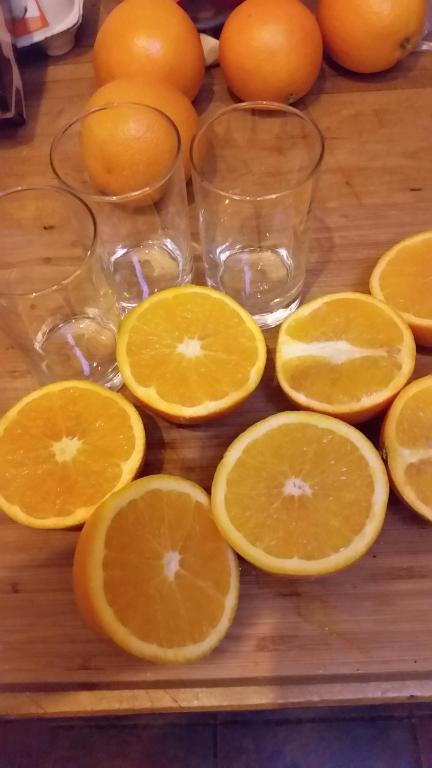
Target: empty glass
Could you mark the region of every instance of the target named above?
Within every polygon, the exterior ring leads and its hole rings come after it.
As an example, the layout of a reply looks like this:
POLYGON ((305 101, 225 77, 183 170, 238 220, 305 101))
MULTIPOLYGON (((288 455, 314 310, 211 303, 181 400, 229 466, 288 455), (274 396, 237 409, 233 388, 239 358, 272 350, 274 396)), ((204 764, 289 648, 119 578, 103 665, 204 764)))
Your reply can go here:
POLYGON ((3 328, 25 353, 38 379, 43 383, 59 379, 84 378, 115 389, 122 385, 115 358, 116 334, 119 318, 113 297, 106 282, 98 255, 96 223, 92 212, 84 202, 68 191, 52 187, 22 187, 0 193, 0 315, 3 328))
MULTIPOLYGON (((104 254, 104 264, 121 316, 155 291, 190 282, 192 270, 188 209, 184 174, 180 149, 180 138, 177 128, 170 118, 158 110, 141 104, 119 103, 93 109, 72 121, 52 141, 50 156, 52 170, 63 185, 85 199, 96 215, 104 254), (121 115, 122 109, 126 118, 151 122, 155 115, 164 121, 174 137, 171 143, 175 148, 172 157, 168 159, 169 171, 151 185, 142 189, 130 189, 126 194, 116 195, 103 194, 92 182, 83 163, 81 148, 81 133, 85 122, 104 112, 108 121, 121 115)), ((145 141, 142 137, 135 136, 133 141, 145 141)), ((149 151, 143 146, 143 159, 149 151)))
POLYGON ((307 245, 307 222, 315 177, 323 156, 323 138, 316 124, 303 113, 291 107, 269 102, 245 102, 223 110, 203 126, 194 139, 191 152, 193 180, 207 284, 226 292, 246 307, 262 327, 271 327, 278 324, 299 305, 305 276, 307 245))

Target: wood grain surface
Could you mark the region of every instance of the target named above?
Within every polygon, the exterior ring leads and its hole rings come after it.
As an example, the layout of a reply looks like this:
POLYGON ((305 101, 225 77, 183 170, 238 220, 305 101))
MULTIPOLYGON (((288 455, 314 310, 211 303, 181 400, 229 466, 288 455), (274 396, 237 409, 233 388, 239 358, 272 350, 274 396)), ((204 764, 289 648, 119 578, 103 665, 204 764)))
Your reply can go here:
MULTIPOLYGON (((432 699, 432 528, 392 497, 383 532, 375 546, 356 566, 334 576, 312 580, 294 580, 268 576, 242 563, 240 608, 225 643, 207 659, 185 667, 157 667, 132 658, 107 642, 96 639, 83 624, 74 605, 71 584, 71 561, 78 532, 31 530, 0 517, 0 715, 57 714, 235 708, 424 699, 432 699)), ((415 54, 392 71, 373 77, 351 75, 326 64, 312 92, 297 105, 314 116, 325 136, 326 152, 312 216, 312 242, 305 298, 339 290, 367 290, 368 277, 375 260, 389 246, 406 235, 432 227, 432 54, 415 54)), ((21 64, 28 111, 28 125, 17 130, 0 126, 1 187, 53 181, 47 156, 53 134, 81 110, 94 87, 90 50, 100 17, 114 2, 106 3, 103 10, 89 0, 75 50, 56 60, 28 53, 21 64)), ((257 392, 235 413, 207 427, 179 428, 142 413, 149 439, 145 473, 163 471, 181 474, 209 488, 214 469, 230 441, 250 424, 289 405, 275 382, 273 355, 275 331, 266 335, 270 352, 266 375, 257 392)), ((7 339, 1 339, 0 407, 3 411, 34 386, 23 360, 7 339)), ((202 118, 232 102, 217 68, 209 71, 196 103, 202 118)), ((419 351, 416 376, 432 371, 432 355, 419 351)), ((373 423, 364 430, 375 440, 379 424, 373 423)))

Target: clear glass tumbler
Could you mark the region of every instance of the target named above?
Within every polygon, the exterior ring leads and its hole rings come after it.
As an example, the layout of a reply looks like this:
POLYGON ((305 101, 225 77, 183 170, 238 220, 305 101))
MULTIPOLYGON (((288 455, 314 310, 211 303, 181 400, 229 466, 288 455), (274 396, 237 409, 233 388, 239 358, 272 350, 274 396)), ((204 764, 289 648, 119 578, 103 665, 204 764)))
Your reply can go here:
POLYGON ((116 334, 119 317, 112 294, 105 279, 97 250, 97 233, 94 215, 87 205, 71 192, 53 187, 21 187, 0 193, 0 316, 3 328, 10 337, 24 352, 36 376, 41 383, 62 379, 83 378, 117 389, 122 384, 115 358, 116 334))
POLYGON ((320 130, 309 117, 292 107, 270 102, 245 102, 223 110, 205 124, 194 138, 191 150, 193 180, 207 284, 229 294, 243 305, 263 328, 275 326, 299 305, 305 276, 307 247, 307 222, 315 177, 323 156, 324 144, 320 130))
MULTIPOLYGON (((92 207, 97 219, 100 238, 103 245, 104 263, 108 279, 122 316, 153 292, 190 282, 193 264, 191 249, 187 199, 179 133, 171 119, 159 110, 140 104, 118 103, 91 110, 78 117, 57 134, 52 143, 50 154, 51 168, 61 183, 84 199, 92 207), (168 159, 169 170, 151 185, 141 189, 131 189, 120 195, 105 194, 96 188, 88 174, 82 158, 81 137, 85 122, 105 112, 107 120, 120 118, 123 109, 126 119, 132 117, 138 122, 154 119, 155 114, 164 121, 173 135, 171 146, 175 147, 172 157, 168 159)), ((134 141, 145 141, 144 137, 134 136, 134 141)), ((143 144, 143 159, 147 156, 147 150, 143 144)))

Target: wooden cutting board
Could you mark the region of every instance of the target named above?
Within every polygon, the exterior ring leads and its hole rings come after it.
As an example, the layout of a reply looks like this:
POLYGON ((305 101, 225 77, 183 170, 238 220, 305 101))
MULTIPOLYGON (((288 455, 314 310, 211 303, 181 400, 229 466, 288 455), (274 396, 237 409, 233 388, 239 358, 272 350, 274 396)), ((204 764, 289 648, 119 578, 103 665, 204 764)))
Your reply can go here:
MULTIPOLYGON (((27 530, 0 515, 0 715, 57 714, 281 706, 432 698, 432 528, 392 497, 383 532, 375 546, 357 565, 337 575, 313 580, 293 580, 266 575, 243 563, 240 606, 233 628, 220 648, 204 661, 183 667, 160 667, 141 662, 91 634, 83 624, 74 604, 71 586, 71 564, 77 532, 27 530)), ((432 226, 432 54, 413 55, 393 71, 374 77, 358 77, 326 66, 313 91, 298 104, 316 119, 326 139, 326 153, 312 217, 312 240, 305 298, 339 290, 367 290, 368 275, 379 254, 400 238, 432 226)), ((90 2, 76 50, 53 62, 28 55, 22 65, 29 119, 25 129, 0 128, 0 157, 3 185, 51 181, 48 160, 49 143, 54 133, 82 108, 94 85, 89 49, 97 26, 98 4, 90 2)), ((209 488, 214 469, 230 441, 248 425, 289 405, 275 382, 273 358, 275 331, 267 334, 270 355, 265 377, 257 392, 236 413, 209 426, 179 428, 143 413, 148 439, 148 453, 144 471, 179 473, 209 488)), ((1 339, 1 412, 34 386, 23 361, 8 340, 1 339)), ((209 72, 197 102, 203 117, 232 102, 217 68, 209 72)), ((419 352, 416 376, 432 372, 432 357, 419 352)), ((375 440, 379 424, 373 422, 365 431, 375 440)))

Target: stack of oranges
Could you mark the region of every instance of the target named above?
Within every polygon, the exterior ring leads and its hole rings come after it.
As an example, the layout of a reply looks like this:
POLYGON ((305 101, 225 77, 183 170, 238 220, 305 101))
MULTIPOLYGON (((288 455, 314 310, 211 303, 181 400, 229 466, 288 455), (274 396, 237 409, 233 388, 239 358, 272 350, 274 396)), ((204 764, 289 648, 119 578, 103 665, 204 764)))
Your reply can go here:
MULTIPOLYGON (((324 46, 331 57, 339 64, 356 72, 369 73, 387 69, 410 52, 420 37, 426 15, 426 0, 326 0, 319 0, 316 15, 300 0, 243 0, 227 18, 220 37, 219 56, 221 69, 231 93, 243 100, 296 101, 311 89, 320 72, 324 46)), ((100 28, 94 47, 94 66, 99 89, 88 103, 88 109, 119 101, 139 102, 157 108, 170 117, 179 130, 186 179, 190 176, 189 148, 199 120, 191 102, 197 95, 204 78, 205 62, 200 37, 191 19, 175 0, 122 0, 107 17, 100 28)), ((126 125, 116 126, 109 123, 109 114, 100 112, 84 136, 86 158, 93 157, 95 161, 86 164, 91 177, 101 191, 108 194, 120 194, 126 190, 114 183, 111 174, 104 173, 104 167, 121 169, 129 164, 135 148, 125 146, 125 136, 134 134, 149 138, 146 145, 139 141, 140 156, 145 156, 148 173, 145 178, 131 179, 126 166, 121 174, 134 189, 152 185, 161 169, 169 167, 173 154, 162 117, 134 111, 123 115, 126 125), (103 137, 111 135, 111 143, 102 158, 103 137)))
MULTIPOLYGON (((198 116, 191 102, 197 94, 204 76, 205 62, 199 35, 189 16, 172 0, 123 0, 105 19, 96 38, 93 55, 96 78, 100 86, 87 103, 87 110, 118 102, 143 104, 161 111, 173 121, 179 132, 186 180, 190 174, 189 148, 198 123, 198 116)), ((154 111, 140 111, 126 108, 119 112, 100 111, 84 122, 82 134, 83 158, 90 176, 98 189, 106 194, 116 195, 153 185, 170 166, 174 156, 173 135, 162 115, 154 111), (134 162, 138 152, 142 163, 134 162), (142 172, 138 175, 138 165, 142 172)))
MULTIPOLYGON (((426 17, 426 0, 337 0, 318 0, 316 15, 300 0, 244 0, 231 13, 225 23, 220 40, 220 64, 228 86, 242 100, 257 99, 295 101, 311 88, 319 73, 322 61, 323 43, 328 53, 337 63, 354 72, 369 73, 388 69, 410 52, 420 37, 426 17)), ((174 0, 161 0, 156 4, 148 0, 124 0, 108 15, 100 30, 94 47, 94 62, 97 80, 102 84, 121 77, 157 78, 176 87, 189 99, 194 100, 203 80, 204 58, 199 36, 190 19, 174 0)))

